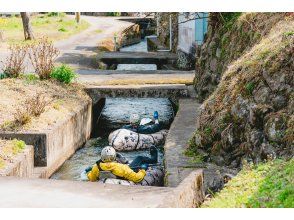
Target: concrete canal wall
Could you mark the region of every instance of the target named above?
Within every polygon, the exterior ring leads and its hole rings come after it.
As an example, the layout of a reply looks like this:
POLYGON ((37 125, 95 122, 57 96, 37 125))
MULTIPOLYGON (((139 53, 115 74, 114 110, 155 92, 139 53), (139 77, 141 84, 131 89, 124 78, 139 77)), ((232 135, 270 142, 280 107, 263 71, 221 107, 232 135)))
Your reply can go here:
POLYGON ((34 151, 33 146, 26 146, 26 147, 23 152, 20 153, 16 156, 15 157, 12 162, 6 164, 5 168, 1 169, 0 172, 0 176, 8 176, 27 177, 32 177, 33 173, 34 163, 33 165, 34 151))
POLYGON ((17 138, 23 140, 27 144, 34 146, 34 155, 33 162, 35 167, 46 167, 44 170, 46 174, 42 174, 43 177, 48 178, 63 164, 65 160, 69 158, 79 147, 83 145, 90 136, 92 128, 92 104, 93 103, 89 102, 81 107, 76 111, 70 114, 66 118, 55 125, 51 128, 45 130, 41 130, 37 132, 0 132, 0 138, 17 138))

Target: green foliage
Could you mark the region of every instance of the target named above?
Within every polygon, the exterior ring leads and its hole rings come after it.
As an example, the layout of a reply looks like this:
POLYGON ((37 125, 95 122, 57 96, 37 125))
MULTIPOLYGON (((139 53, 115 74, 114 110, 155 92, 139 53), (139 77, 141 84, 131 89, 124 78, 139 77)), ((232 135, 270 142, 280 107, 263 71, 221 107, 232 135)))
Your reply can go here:
POLYGON ((49 17, 55 17, 59 15, 59 13, 57 12, 50 12, 46 15, 49 17))
POLYGON ((252 165, 245 165, 238 175, 229 182, 221 192, 217 193, 213 199, 204 203, 201 207, 229 207, 233 208, 238 207, 294 207, 294 190, 293 186, 294 174, 294 159, 288 161, 279 160, 271 161, 256 166, 252 165))
POLYGON ((193 163, 199 163, 203 162, 203 156, 201 155, 197 152, 197 147, 196 149, 194 138, 192 138, 191 140, 190 138, 189 145, 189 149, 188 147, 184 153, 185 156, 191 157, 190 162, 193 163))
POLYGON ((77 74, 73 72, 73 70, 69 67, 65 65, 61 65, 60 67, 54 68, 50 76, 55 79, 59 81, 67 84, 72 82, 77 76, 77 74))
POLYGON ((285 32, 283 35, 287 37, 290 36, 294 35, 294 31, 287 31, 289 32, 285 32))
POLYGON ((67 30, 63 27, 62 27, 58 29, 58 31, 63 32, 67 32, 67 30))
POLYGON ((0 80, 8 77, 7 76, 5 73, 0 73, 0 80))
POLYGON ((15 139, 13 139, 12 142, 13 146, 12 150, 13 154, 17 154, 23 151, 26 145, 24 141, 15 139))
POLYGON ((119 16, 122 14, 119 12, 107 12, 107 16, 119 16))
POLYGON ((25 79, 25 82, 29 84, 34 84, 37 80, 38 82, 39 78, 38 75, 30 73, 31 74, 22 74, 21 73, 20 78, 25 79))
POLYGON ((245 85, 246 92, 248 95, 252 95, 253 91, 255 87, 255 84, 252 82, 250 82, 245 85))

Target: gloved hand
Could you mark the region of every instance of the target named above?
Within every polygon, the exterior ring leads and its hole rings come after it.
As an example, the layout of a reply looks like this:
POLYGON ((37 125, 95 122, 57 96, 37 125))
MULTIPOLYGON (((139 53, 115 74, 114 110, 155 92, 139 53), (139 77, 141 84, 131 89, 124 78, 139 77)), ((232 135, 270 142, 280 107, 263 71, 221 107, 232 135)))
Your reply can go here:
POLYGON ((142 164, 141 167, 141 169, 147 170, 148 168, 148 164, 142 164))
POLYGON ((155 121, 156 120, 157 120, 159 116, 158 113, 158 111, 154 111, 153 117, 155 121))
POLYGON ((92 166, 91 168, 90 166, 86 168, 85 171, 87 173, 91 171, 92 170, 92 166))

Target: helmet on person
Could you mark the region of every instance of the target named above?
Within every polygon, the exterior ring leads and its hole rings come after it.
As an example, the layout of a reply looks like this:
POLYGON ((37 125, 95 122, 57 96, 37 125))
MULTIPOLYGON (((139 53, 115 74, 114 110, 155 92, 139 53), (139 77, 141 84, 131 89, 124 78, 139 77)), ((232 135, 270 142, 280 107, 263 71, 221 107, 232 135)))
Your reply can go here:
POLYGON ((140 125, 146 125, 152 122, 152 119, 148 118, 144 118, 140 121, 140 125))
POLYGON ((101 160, 104 162, 111 162, 115 160, 116 158, 116 152, 114 148, 110 146, 107 146, 103 148, 101 152, 101 160))
POLYGON ((140 120, 140 118, 138 114, 131 114, 130 117, 130 123, 133 124, 138 124, 140 120))

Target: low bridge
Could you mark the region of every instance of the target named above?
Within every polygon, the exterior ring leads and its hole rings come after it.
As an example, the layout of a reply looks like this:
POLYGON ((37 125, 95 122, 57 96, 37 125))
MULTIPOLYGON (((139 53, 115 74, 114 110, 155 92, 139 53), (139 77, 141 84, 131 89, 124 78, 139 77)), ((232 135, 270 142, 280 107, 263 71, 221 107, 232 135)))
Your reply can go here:
POLYGON ((177 59, 177 55, 173 53, 165 52, 105 52, 99 55, 98 54, 98 59, 109 66, 115 64, 115 65, 120 64, 156 64, 158 69, 161 69, 162 65, 175 63, 177 59))

